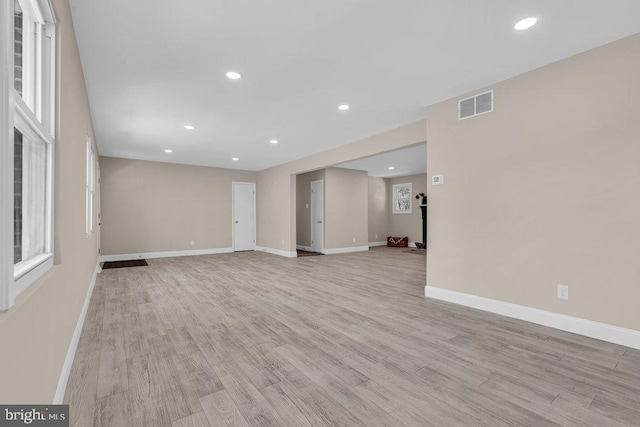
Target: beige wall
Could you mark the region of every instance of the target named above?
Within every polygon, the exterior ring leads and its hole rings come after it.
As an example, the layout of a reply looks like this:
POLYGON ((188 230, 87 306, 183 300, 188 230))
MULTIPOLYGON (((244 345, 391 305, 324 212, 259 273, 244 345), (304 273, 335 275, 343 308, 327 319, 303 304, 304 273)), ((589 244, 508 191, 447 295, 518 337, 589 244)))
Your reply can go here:
POLYGON ((425 120, 411 124, 301 159, 258 172, 257 201, 258 219, 257 244, 264 247, 291 252, 295 252, 296 246, 296 179, 295 175, 313 170, 320 169, 336 164, 365 157, 376 154, 426 142, 425 120))
POLYGON ((408 236, 410 242, 422 242, 422 214, 419 205, 422 201, 415 199, 415 195, 422 193, 426 193, 426 174, 419 174, 402 177, 386 179, 389 198, 387 208, 389 213, 388 228, 389 235, 399 237, 408 236), (412 183, 412 214, 392 214, 392 186, 398 184, 412 183))
POLYGON ((379 177, 368 177, 368 242, 374 242, 385 241, 389 231, 389 214, 391 207, 391 202, 389 198, 389 192, 387 186, 386 179, 379 177))
POLYGON ((640 272, 638 265, 638 243, 640 239, 640 121, 638 117, 640 54, 640 34, 542 68, 492 86, 495 91, 495 112, 462 121, 457 120, 457 98, 428 108, 428 145, 427 168, 430 174, 444 174, 444 186, 428 186, 429 208, 429 244, 427 285, 434 286, 639 330, 640 272), (569 285, 571 298, 565 302, 556 298, 557 284, 569 285))
POLYGON ((367 172, 340 168, 328 168, 325 172, 325 182, 324 186, 325 198, 325 230, 324 249, 333 249, 355 247, 368 245, 368 179, 367 172))
POLYGON ((15 306, 0 314, 0 403, 52 403, 65 357, 97 262, 97 235, 87 237, 85 230, 85 188, 86 156, 85 137, 88 131, 93 138, 92 126, 83 75, 67 0, 52 0, 59 21, 57 26, 56 141, 55 160, 56 164, 55 189, 55 266, 39 280, 17 296, 15 306))
POLYGON ((321 180, 325 180, 325 169, 319 170, 296 176, 296 191, 297 195, 296 200, 296 244, 302 246, 311 247, 311 220, 310 215, 311 209, 311 190, 310 186, 312 181, 321 180))
POLYGON ((102 179, 102 251, 103 255, 222 248, 232 248, 232 182, 257 182, 255 172, 105 157, 101 157, 102 179), (191 240, 195 240, 195 246, 190 244, 191 240))

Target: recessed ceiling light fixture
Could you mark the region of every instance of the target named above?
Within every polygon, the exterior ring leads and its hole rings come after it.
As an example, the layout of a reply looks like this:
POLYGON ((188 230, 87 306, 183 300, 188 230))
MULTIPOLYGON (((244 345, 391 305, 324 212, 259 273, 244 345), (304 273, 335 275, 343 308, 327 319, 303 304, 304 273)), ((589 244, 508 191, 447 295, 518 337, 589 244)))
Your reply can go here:
POLYGON ((338 106, 338 109, 342 111, 346 111, 350 109, 350 106, 346 104, 342 104, 338 106))
POLYGON ((538 19, 535 17, 528 17, 519 21, 515 24, 514 29, 520 31, 526 30, 532 27, 537 23, 538 19))
POLYGON ((226 77, 232 80, 238 80, 242 77, 240 73, 234 71, 230 71, 226 73, 226 77))
POLYGON ((195 126, 191 125, 185 125, 184 128, 188 130, 194 130, 195 128, 195 126))
POLYGON ((396 168, 392 166, 391 166, 387 168, 390 170, 394 170, 396 168))
POLYGON ((235 157, 233 157, 232 160, 235 161, 239 161, 239 158, 235 157))
POLYGON ((167 153, 173 153, 173 150, 169 149, 165 149, 164 152, 167 153))
POLYGON ((269 142, 272 144, 277 144, 278 142, 279 141, 275 139, 271 139, 269 142))

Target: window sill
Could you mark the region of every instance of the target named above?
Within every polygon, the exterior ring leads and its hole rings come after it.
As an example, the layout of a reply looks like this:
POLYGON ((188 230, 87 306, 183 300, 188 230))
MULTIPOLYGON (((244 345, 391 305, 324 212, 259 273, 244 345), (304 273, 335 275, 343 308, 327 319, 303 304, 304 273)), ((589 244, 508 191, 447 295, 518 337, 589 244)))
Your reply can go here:
POLYGON ((53 265, 53 256, 52 252, 47 254, 44 254, 22 263, 18 264, 14 269, 14 290, 13 295, 16 296, 28 287, 50 269, 53 265))

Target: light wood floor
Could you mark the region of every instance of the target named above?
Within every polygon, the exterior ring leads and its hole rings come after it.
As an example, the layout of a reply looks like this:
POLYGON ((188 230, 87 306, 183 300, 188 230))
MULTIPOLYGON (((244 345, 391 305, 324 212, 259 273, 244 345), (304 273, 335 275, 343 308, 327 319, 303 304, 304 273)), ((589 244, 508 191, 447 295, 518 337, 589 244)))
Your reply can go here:
POLYGON ((99 275, 64 399, 70 406, 72 425, 157 426, 260 425, 308 426, 313 425, 373 425, 494 426, 586 425, 599 426, 640 425, 640 352, 622 347, 454 305, 424 299, 425 257, 396 249, 378 248, 366 253, 287 259, 258 252, 151 260, 148 267, 105 270, 99 275))

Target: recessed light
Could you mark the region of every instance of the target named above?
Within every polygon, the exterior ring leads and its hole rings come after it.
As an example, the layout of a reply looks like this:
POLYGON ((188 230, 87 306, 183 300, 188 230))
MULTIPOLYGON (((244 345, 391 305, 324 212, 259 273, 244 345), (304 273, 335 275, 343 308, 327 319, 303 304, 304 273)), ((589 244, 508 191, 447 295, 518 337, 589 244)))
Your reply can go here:
POLYGON ((242 77, 240 73, 234 71, 230 71, 226 73, 226 75, 229 79, 236 80, 240 79, 242 77))
POLYGON ((515 30, 522 31, 530 28, 534 26, 537 22, 537 18, 535 17, 528 17, 526 18, 521 20, 516 23, 514 27, 515 30))
POLYGON ((165 149, 164 152, 167 153, 171 153, 174 151, 170 149, 165 149))
POLYGON ((396 169, 392 166, 388 167, 389 170, 393 170, 396 169))
POLYGON ((239 158, 235 157, 233 157, 232 160, 235 161, 239 161, 239 158))
POLYGON ((342 111, 346 111, 350 109, 350 106, 345 104, 343 104, 338 106, 338 109, 342 111))
POLYGON ((272 139, 269 141, 271 144, 277 144, 278 142, 278 140, 272 139))
POLYGON ((194 130, 195 128, 195 126, 191 125, 185 125, 184 128, 188 130, 194 130))

